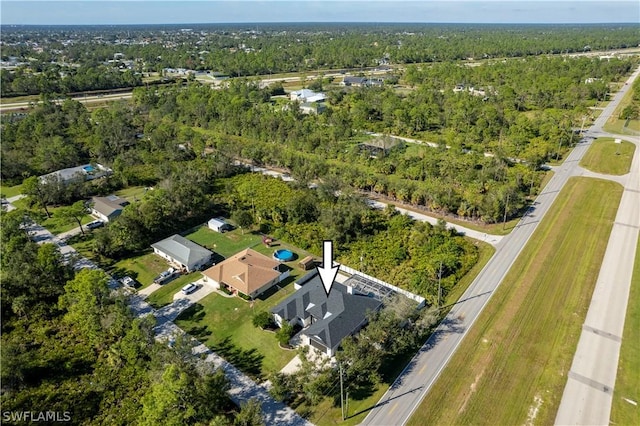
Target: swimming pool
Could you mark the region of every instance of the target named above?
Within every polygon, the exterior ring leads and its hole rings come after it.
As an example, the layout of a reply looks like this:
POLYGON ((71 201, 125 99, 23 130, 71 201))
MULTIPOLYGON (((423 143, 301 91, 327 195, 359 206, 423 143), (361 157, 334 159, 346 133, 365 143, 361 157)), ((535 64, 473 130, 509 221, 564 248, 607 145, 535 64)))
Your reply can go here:
POLYGON ((273 254, 274 259, 279 261, 282 262, 286 262, 291 260, 294 258, 294 254, 292 251, 285 249, 278 249, 280 250, 276 250, 273 254))

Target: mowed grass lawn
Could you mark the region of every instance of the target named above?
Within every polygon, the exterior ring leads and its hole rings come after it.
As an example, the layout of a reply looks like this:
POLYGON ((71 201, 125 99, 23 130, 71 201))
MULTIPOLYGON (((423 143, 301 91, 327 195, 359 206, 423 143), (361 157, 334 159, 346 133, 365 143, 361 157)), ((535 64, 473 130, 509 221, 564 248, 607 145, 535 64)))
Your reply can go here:
POLYGON ((629 173, 635 149, 635 145, 629 142, 623 140, 620 144, 616 144, 614 138, 600 138, 593 142, 593 143, 580 163, 581 166, 591 171, 599 173, 615 175, 622 175, 629 173))
POLYGON ((238 297, 225 297, 217 293, 213 293, 207 296, 181 314, 175 322, 178 326, 214 350, 238 368, 254 377, 264 378, 267 373, 280 371, 297 353, 292 350, 285 350, 280 348, 273 332, 262 330, 253 326, 252 321, 253 317, 260 312, 269 310, 294 292, 293 283, 294 278, 288 278, 283 288, 274 292, 263 300, 259 299, 252 302, 248 302, 238 297))
POLYGON ((410 421, 410 425, 471 424, 503 425, 530 424, 553 424, 589 304, 623 188, 616 183, 595 179, 571 178, 513 266, 498 290, 410 421))
POLYGON ((159 275, 162 271, 167 270, 170 266, 166 260, 150 251, 150 252, 118 261, 113 266, 113 273, 119 276, 127 275, 137 280, 142 285, 139 289, 144 288, 152 284, 154 278, 159 275))
POLYGON ((254 246, 262 241, 262 237, 247 230, 235 229, 229 232, 221 233, 209 229, 207 225, 205 224, 197 227, 190 233, 184 236, 188 239, 227 258, 239 252, 244 249, 254 246))
POLYGON ((15 196, 21 194, 22 186, 21 184, 19 185, 12 186, 0 185, 0 196, 4 196, 6 198, 14 197, 15 196))
POLYGON ((635 263, 628 304, 617 374, 610 419, 610 424, 625 425, 640 425, 640 407, 629 402, 628 400, 634 401, 636 404, 640 403, 640 238, 636 250, 635 263))

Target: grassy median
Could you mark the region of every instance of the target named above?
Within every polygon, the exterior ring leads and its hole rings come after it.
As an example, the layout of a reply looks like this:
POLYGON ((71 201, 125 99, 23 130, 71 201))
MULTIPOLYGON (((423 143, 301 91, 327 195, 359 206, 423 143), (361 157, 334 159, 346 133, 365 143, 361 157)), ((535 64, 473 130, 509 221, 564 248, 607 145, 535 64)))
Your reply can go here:
POLYGON ((613 138, 599 138, 592 144, 580 163, 581 166, 593 172, 614 175, 622 175, 629 173, 635 149, 635 145, 626 141, 616 144, 613 138))
POLYGON ((635 264, 628 303, 627 312, 614 392, 610 420, 610 424, 625 425, 640 425, 640 419, 640 372, 640 244, 640 238, 636 250, 635 264))
POLYGON ((571 178, 517 260, 490 302, 410 421, 411 425, 440 424, 553 424, 589 304, 623 188, 616 183, 595 179, 571 178))

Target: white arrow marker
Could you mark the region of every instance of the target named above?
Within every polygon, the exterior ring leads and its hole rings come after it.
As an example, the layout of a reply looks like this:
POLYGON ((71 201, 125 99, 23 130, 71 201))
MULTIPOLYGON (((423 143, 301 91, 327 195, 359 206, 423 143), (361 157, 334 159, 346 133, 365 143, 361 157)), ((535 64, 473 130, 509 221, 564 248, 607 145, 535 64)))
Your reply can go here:
POLYGON ((323 263, 322 267, 317 266, 317 270, 319 274, 324 287, 324 288, 328 298, 328 296, 338 272, 339 266, 333 266, 333 249, 331 240, 323 240, 323 263))

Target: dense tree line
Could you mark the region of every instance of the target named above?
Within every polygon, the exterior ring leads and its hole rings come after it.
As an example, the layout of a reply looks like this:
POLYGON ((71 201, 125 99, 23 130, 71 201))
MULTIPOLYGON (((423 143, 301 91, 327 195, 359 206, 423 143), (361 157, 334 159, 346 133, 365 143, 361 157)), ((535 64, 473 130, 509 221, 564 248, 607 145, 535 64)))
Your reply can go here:
POLYGON ((134 87, 142 85, 141 75, 131 70, 121 71, 115 68, 98 64, 84 64, 79 67, 62 66, 55 64, 46 64, 41 67, 41 71, 35 72, 30 68, 22 66, 12 72, 6 69, 0 70, 0 96, 14 96, 38 94, 65 94, 83 91, 104 90, 127 87, 134 87))
POLYGON ((155 317, 134 318, 127 305, 126 295, 109 290, 107 274, 98 270, 83 269, 77 272, 64 264, 57 248, 51 244, 38 245, 30 240, 22 225, 24 218, 23 211, 18 210, 11 212, 0 212, 2 230, 1 241, 2 355, 1 374, 3 389, 1 399, 4 413, 49 411, 67 414, 74 424, 177 424, 262 425, 262 418, 255 419, 256 407, 252 405, 239 411, 230 401, 227 394, 228 384, 223 372, 197 363, 197 359, 191 355, 191 345, 187 339, 178 338, 173 349, 155 341, 153 328, 155 324, 155 317))
POLYGON ((350 68, 376 66, 382 58, 396 64, 404 64, 440 61, 580 52, 621 48, 638 45, 637 32, 633 25, 587 25, 569 26, 547 25, 517 25, 387 24, 366 25, 320 24, 302 26, 290 24, 267 24, 255 28, 233 25, 192 25, 193 31, 180 31, 180 26, 144 27, 127 26, 107 28, 56 28, 22 27, 2 32, 7 44, 3 49, 3 56, 32 57, 41 63, 64 60, 79 63, 101 63, 113 59, 115 54, 123 54, 125 59, 141 59, 143 71, 160 71, 164 68, 211 69, 235 76, 264 75, 280 72, 315 70, 322 68, 350 68), (30 51, 26 41, 42 43, 46 48, 39 52, 30 51))

